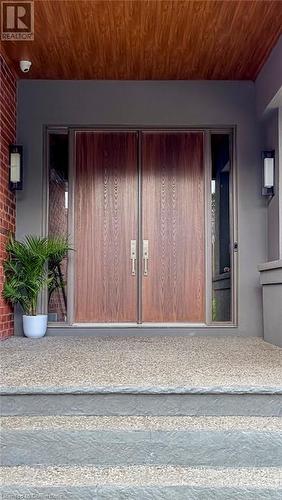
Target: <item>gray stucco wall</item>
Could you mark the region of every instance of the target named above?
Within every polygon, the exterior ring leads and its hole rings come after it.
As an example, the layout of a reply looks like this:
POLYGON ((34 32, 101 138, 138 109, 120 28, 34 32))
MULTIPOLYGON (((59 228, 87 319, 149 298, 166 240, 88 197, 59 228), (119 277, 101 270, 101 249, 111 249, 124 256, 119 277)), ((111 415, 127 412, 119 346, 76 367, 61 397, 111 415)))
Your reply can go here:
POLYGON ((266 62, 262 68, 255 82, 256 92, 256 106, 258 117, 265 113, 267 108, 277 107, 277 98, 281 96, 282 74, 282 66, 281 62, 282 58, 282 35, 280 37, 270 54, 266 62))
MULTIPOLYGON (((23 80, 19 82, 18 97, 19 106, 18 141, 23 144, 25 155, 25 167, 24 190, 18 193, 17 202, 17 237, 21 237, 28 233, 42 233, 43 126, 48 125, 113 125, 152 126, 237 126, 236 150, 238 169, 239 294, 239 329, 225 329, 226 333, 262 336, 261 294, 257 265, 267 259, 266 226, 267 211, 265 201, 261 195, 261 167, 259 137, 259 129, 256 117, 255 88, 253 82, 179 81, 146 82, 112 81, 27 81, 23 80)), ((206 333, 215 333, 215 329, 207 329, 206 333)), ((193 333, 194 331, 187 329, 187 333, 193 333)))
POLYGON ((262 125, 262 139, 261 150, 275 150, 275 195, 268 201, 267 229, 268 251, 268 261, 276 260, 280 258, 280 245, 279 208, 281 195, 279 191, 279 177, 280 163, 279 138, 279 113, 277 108, 269 112, 264 119, 262 125))
POLYGON ((282 35, 272 50, 270 55, 260 72, 255 83, 257 116, 261 123, 262 131, 262 149, 275 149, 276 179, 276 193, 274 198, 270 201, 268 209, 268 259, 269 261, 278 259, 282 257, 282 172, 282 118, 281 116, 282 110, 282 35))
POLYGON ((278 145, 279 153, 278 178, 279 200, 279 250, 280 248, 279 254, 279 258, 282 259, 282 95, 281 98, 281 105, 278 109, 278 145))

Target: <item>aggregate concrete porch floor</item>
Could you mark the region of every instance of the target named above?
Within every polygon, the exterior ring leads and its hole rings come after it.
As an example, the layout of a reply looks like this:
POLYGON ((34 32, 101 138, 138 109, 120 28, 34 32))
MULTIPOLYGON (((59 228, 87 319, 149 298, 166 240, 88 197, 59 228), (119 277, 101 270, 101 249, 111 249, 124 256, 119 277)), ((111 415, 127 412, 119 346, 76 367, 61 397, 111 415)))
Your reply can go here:
POLYGON ((18 467, 2 467, 3 484, 22 484, 42 486, 65 486, 69 483, 73 485, 97 485, 102 484, 113 485, 136 485, 140 484, 153 485, 175 485, 214 486, 221 487, 242 486, 270 488, 272 491, 281 487, 280 469, 275 467, 267 468, 228 468, 228 474, 225 468, 188 468, 168 466, 164 467, 137 466, 129 467, 122 467, 100 468, 88 466, 82 467, 27 467, 22 466, 18 467))
POLYGON ((282 392, 282 349, 271 345, 258 338, 225 337, 85 337, 48 337, 38 340, 32 340, 24 338, 11 338, 1 343, 1 382, 0 389, 2 393, 61 392, 141 392, 145 393, 164 392, 184 393, 203 392, 282 392))

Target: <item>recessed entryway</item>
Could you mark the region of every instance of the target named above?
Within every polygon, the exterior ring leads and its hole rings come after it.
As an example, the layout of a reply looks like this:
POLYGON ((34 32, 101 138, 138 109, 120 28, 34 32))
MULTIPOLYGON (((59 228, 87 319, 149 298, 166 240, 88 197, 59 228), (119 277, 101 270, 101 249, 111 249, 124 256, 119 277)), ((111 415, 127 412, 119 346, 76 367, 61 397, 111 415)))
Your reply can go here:
POLYGON ((55 322, 66 321, 70 324, 101 325, 203 325, 213 322, 232 322, 234 318, 233 265, 234 255, 230 248, 234 240, 231 136, 229 131, 183 130, 74 129, 49 135, 49 143, 53 149, 49 163, 49 232, 60 232, 55 203, 61 178, 61 206, 64 199, 67 222, 63 230, 72 237, 75 252, 64 271, 70 277, 68 288, 49 298, 49 320, 55 322), (63 144, 71 150, 66 166, 62 169, 62 153, 58 153, 63 144), (60 167, 59 176, 53 154, 56 148, 60 167))

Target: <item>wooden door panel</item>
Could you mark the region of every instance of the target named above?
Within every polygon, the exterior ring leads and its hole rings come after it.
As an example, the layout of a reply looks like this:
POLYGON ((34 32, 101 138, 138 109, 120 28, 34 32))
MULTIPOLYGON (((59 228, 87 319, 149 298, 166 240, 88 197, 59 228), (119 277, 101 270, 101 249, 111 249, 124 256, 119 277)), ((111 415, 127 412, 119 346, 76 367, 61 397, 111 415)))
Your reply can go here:
POLYGON ((203 322, 205 318, 204 311, 205 284, 204 237, 204 179, 203 156, 203 133, 185 132, 144 132, 142 136, 142 177, 143 239, 149 240, 148 276, 142 279, 142 322, 203 322))
POLYGON ((75 223, 75 322, 135 322, 137 313, 137 278, 131 275, 130 246, 131 239, 137 240, 137 134, 133 132, 76 132, 76 142, 75 223))

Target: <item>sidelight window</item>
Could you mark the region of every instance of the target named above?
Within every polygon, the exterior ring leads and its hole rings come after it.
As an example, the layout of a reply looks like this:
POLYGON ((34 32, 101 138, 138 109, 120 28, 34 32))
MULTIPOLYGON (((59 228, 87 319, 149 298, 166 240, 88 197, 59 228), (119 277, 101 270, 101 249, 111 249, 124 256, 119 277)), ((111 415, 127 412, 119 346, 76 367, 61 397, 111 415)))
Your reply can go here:
POLYGON ((231 239, 230 208, 230 175, 231 171, 230 150, 230 136, 227 134, 216 134, 211 134, 211 156, 212 168, 211 191, 211 205, 212 259, 212 321, 217 322, 227 322, 232 320, 232 280, 231 239))
MULTIPOLYGON (((68 163, 68 133, 57 132, 48 134, 48 190, 49 194, 48 225, 48 236, 61 236, 66 237, 68 234, 68 202, 69 186, 68 163)), ((66 280, 68 263, 66 258, 56 269, 56 283, 57 287, 48 291, 48 320, 51 322, 67 322, 67 287, 66 280)))

